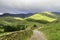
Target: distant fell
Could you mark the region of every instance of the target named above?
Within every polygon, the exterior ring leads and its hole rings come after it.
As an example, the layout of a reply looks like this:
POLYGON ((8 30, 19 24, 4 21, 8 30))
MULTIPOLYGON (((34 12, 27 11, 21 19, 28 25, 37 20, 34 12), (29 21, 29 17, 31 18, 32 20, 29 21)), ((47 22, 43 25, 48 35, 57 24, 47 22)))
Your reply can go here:
POLYGON ((28 19, 36 21, 34 20, 39 21, 42 22, 40 21, 44 22, 46 21, 47 22, 52 22, 56 20, 55 15, 53 13, 49 12, 43 12, 41 13, 37 13, 29 17, 25 18, 26 20, 30 20, 28 19))
POLYGON ((7 16, 18 17, 19 17, 23 18, 28 17, 32 15, 33 15, 33 13, 23 14, 15 14, 5 13, 1 15, 0 16, 0 17, 7 16))

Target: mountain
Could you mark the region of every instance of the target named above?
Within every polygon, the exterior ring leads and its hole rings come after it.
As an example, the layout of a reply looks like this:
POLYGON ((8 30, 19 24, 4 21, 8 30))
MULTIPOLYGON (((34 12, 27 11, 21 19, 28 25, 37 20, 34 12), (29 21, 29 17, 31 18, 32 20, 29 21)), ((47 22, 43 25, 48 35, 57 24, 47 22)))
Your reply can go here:
POLYGON ((54 14, 58 17, 60 18, 60 12, 51 12, 54 14))
POLYGON ((60 13, 54 12, 56 13, 52 12, 42 12, 40 13, 34 13, 22 14, 15 14, 5 13, 1 15, 0 16, 1 18, 2 16, 6 17, 4 16, 8 17, 6 16, 14 17, 14 19, 20 20, 28 20, 32 21, 45 22, 52 22, 56 20, 58 15, 56 15, 60 13), (23 19, 23 18, 24 18, 25 19, 23 19))
POLYGON ((53 19, 56 15, 51 12, 42 12, 41 14, 45 16, 52 17, 53 19))
POLYGON ((29 17, 25 18, 26 20, 33 21, 44 22, 52 22, 56 20, 56 19, 54 14, 50 12, 44 12, 40 13, 37 13, 29 17))
POLYGON ((60 14, 59 12, 42 12, 40 13, 33 13, 21 14, 23 13, 19 14, 16 14, 4 13, 1 15, 0 16, 0 17, 4 16, 8 16, 17 17, 25 18, 31 16, 35 14, 39 14, 43 15, 54 18, 55 17, 57 16, 55 15, 59 16, 60 14))
POLYGON ((5 13, 2 15, 0 15, 0 17, 5 16, 10 16, 15 17, 19 17, 23 18, 28 17, 32 15, 33 15, 33 13, 23 14, 15 14, 5 13))
POLYGON ((51 12, 55 14, 59 14, 60 16, 60 12, 51 12))
POLYGON ((0 17, 0 24, 1 24, 5 23, 3 24, 8 23, 8 24, 13 23, 11 24, 16 23, 22 21, 23 21, 23 19, 19 17, 0 17))

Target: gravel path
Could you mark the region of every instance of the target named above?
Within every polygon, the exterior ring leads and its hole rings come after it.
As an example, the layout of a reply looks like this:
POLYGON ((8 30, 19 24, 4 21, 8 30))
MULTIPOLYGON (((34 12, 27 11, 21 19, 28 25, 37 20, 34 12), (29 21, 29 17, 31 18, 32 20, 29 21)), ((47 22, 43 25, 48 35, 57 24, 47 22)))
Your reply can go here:
POLYGON ((36 29, 34 31, 33 29, 33 34, 30 40, 47 40, 42 32, 41 32, 36 29))

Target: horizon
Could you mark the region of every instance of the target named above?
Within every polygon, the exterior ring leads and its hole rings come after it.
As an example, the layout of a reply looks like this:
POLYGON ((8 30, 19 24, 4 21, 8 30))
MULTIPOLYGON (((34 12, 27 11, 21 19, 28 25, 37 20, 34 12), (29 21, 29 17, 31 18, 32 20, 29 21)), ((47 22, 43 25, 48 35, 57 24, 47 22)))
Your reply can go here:
MULTIPOLYGON (((0 15, 7 14, 30 14, 31 13, 31 14, 40 13, 48 12, 49 11, 46 11, 42 12, 35 12, 33 13, 34 12, 27 13, 0 13, 0 15)), ((60 13, 60 12, 56 12, 56 13, 60 13)), ((54 13, 53 11, 52 13, 54 13)))

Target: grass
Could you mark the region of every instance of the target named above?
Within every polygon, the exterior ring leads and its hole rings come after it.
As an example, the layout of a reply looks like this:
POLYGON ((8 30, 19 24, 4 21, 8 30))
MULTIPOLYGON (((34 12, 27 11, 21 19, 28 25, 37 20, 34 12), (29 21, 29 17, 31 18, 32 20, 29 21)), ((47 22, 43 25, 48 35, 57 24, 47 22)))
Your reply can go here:
POLYGON ((54 14, 50 12, 43 12, 43 14, 46 14, 54 16, 54 14))
MULTIPOLYGON (((20 18, 15 19, 14 17, 0 17, 0 26, 2 26, 2 25, 9 25, 13 27, 14 26, 14 27, 17 27, 17 25, 26 25, 27 26, 27 29, 29 28, 30 30, 24 30, 21 32, 19 34, 17 33, 18 36, 17 36, 18 38, 16 38, 21 40, 29 40, 29 38, 31 37, 32 34, 32 30, 31 27, 33 27, 34 24, 39 24, 39 23, 35 23, 35 22, 29 22, 25 20, 20 20, 20 18)), ((0 37, 4 36, 3 37, 7 35, 10 36, 10 35, 12 32, 4 32, 4 29, 0 28, 0 37)), ((10 40, 11 37, 7 37, 8 40, 10 40)), ((21 30, 19 30, 20 32, 21 30)), ((4 38, 3 40, 5 40, 4 38)), ((13 38, 11 39, 12 40, 13 38)), ((14 32, 14 31, 13 31, 14 32)))
POLYGON ((46 20, 44 21, 52 22, 56 20, 56 19, 45 16, 44 16, 40 14, 36 14, 27 18, 24 19, 31 19, 29 18, 36 20, 46 20))
MULTIPOLYGON (((32 31, 31 30, 34 29, 33 25, 37 25, 37 27, 44 27, 40 29, 40 31, 44 32, 48 40, 60 40, 60 22, 57 22, 56 23, 52 21, 56 21, 56 19, 55 18, 52 18, 41 14, 36 14, 32 16, 24 19, 18 17, 0 17, 0 24, 1 24, 0 27, 3 23, 4 25, 11 25, 12 27, 14 26, 17 27, 17 25, 26 25, 27 26, 27 29, 30 29, 29 31, 28 30, 25 31, 24 29, 23 32, 19 34, 21 35, 20 40, 28 40, 30 37, 32 33, 32 31), (28 21, 26 19, 28 19, 31 18, 35 20, 39 20, 40 21, 40 20, 43 20, 43 23, 44 23, 44 20, 50 22, 50 23, 47 23, 47 24, 41 24, 42 23, 34 22, 34 21, 28 21), (33 28, 31 29, 31 28, 33 28), (51 22, 52 22, 52 23, 51 22)), ((1 31, 0 31, 0 35, 5 35, 5 32, 3 32, 4 29, 2 29, 0 28, 1 31)), ((48 13, 49 15, 50 13, 48 13)), ((9 34, 9 31, 8 34, 9 34)))
POLYGON ((21 30, 21 31, 9 32, 4 33, 2 34, 1 32, 0 39, 4 40, 8 39, 6 40, 29 40, 33 32, 31 31, 33 30, 21 30), (10 36, 10 37, 9 38, 9 36, 10 36), (4 38, 3 39, 3 37, 4 37, 4 38))
POLYGON ((25 20, 22 18, 18 17, 14 17, 14 19, 21 20, 25 20))
POLYGON ((39 30, 41 31, 45 34, 48 40, 60 40, 60 22, 56 23, 47 24, 42 28, 39 30))

